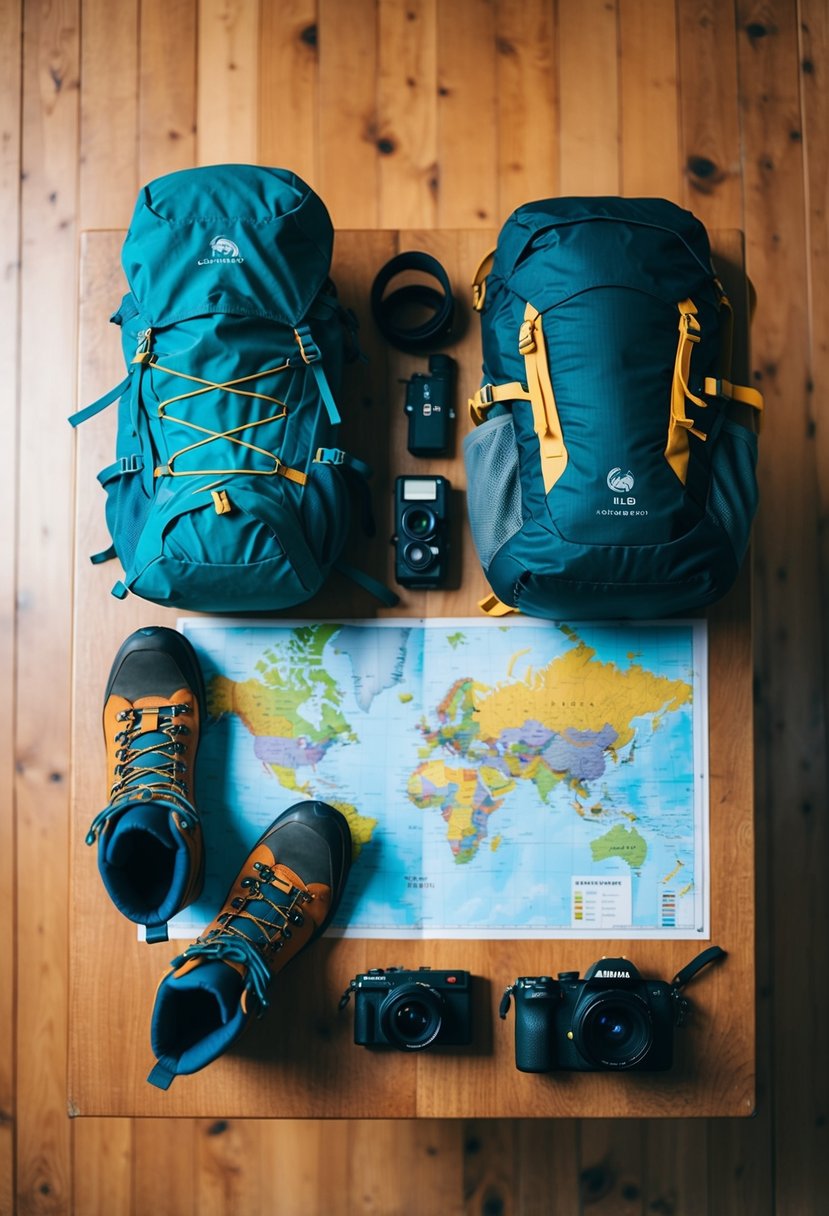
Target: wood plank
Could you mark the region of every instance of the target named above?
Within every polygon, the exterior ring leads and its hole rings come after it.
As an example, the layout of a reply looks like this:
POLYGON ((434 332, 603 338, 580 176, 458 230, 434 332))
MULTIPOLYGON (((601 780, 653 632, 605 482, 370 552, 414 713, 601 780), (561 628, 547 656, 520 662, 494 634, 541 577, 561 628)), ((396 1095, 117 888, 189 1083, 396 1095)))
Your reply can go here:
POLYGON ((256 163, 258 148, 258 88, 260 0, 199 0, 197 68, 197 164, 204 165, 222 163, 256 163))
MULTIPOLYGON (((497 1020, 495 1009, 501 988, 516 975, 550 971, 548 943, 465 942, 462 963, 478 977, 475 1050, 470 1054, 430 1054, 411 1060, 391 1052, 379 1060, 349 1045, 350 1017, 335 1014, 336 1001, 349 979, 368 966, 388 964, 458 966, 458 943, 419 942, 388 944, 325 940, 288 971, 267 1021, 253 1027, 239 1048, 194 1078, 181 1078, 169 1093, 158 1093, 143 1082, 150 1063, 146 1027, 152 992, 164 965, 157 951, 136 942, 130 927, 108 905, 99 888, 92 853, 77 840, 74 851, 73 907, 76 977, 73 985, 71 1091, 77 1111, 87 1114, 265 1115, 277 1104, 285 1117, 333 1114, 476 1117, 573 1115, 587 1110, 602 1115, 687 1114, 694 1110, 746 1113, 753 1107, 751 1000, 752 982, 750 697, 745 600, 734 594, 712 614, 711 663, 721 677, 710 688, 712 804, 730 806, 729 821, 712 817, 713 881, 713 933, 732 954, 729 965, 698 980, 700 1019, 678 1042, 678 1064, 673 1074, 630 1078, 583 1074, 555 1081, 516 1072, 511 1027, 497 1020), (117 943, 125 966, 125 982, 112 986, 95 962, 117 943), (298 1053, 306 1059, 301 1086, 284 1084, 283 1070, 298 1053), (113 1042, 106 1028, 113 1024, 124 1027, 122 1042, 113 1042)), ((77 670, 92 670, 96 655, 113 653, 131 627, 176 616, 131 599, 117 605, 105 595, 113 576, 104 568, 86 569, 83 553, 103 545, 100 500, 83 493, 78 498, 77 670)), ((441 259, 454 283, 460 283, 491 241, 492 231, 470 229, 454 233, 408 230, 395 234, 338 233, 336 277, 345 302, 355 304, 368 333, 365 290, 379 263, 396 247, 425 247, 441 259), (349 282, 348 267, 358 268, 356 282, 349 282)), ((117 233, 86 237, 82 305, 84 398, 94 397, 120 374, 116 335, 106 332, 104 296, 118 297, 117 233)), ((378 346, 381 377, 360 390, 355 403, 381 446, 368 454, 387 475, 419 469, 406 449, 400 378, 408 376, 419 361, 378 346), (384 409, 382 428, 358 403, 374 393, 384 409)), ((403 614, 468 615, 486 588, 464 525, 458 530, 462 580, 440 592, 401 595, 403 614)), ((114 420, 103 415, 84 426, 78 440, 78 486, 94 485, 94 469, 109 461, 114 420)), ((670 977, 688 960, 688 943, 639 942, 616 947, 649 974, 670 977)), ((100 726, 89 693, 77 685, 75 744, 78 755, 96 754, 100 726)), ((461 332, 455 347, 463 386, 477 380, 478 337, 471 327, 461 332)), ((95 805, 99 781, 96 768, 77 766, 72 793, 77 807, 95 805)), ((461 491, 466 483, 458 446, 469 421, 461 417, 454 456, 431 466, 461 491)), ((560 965, 585 969, 599 951, 596 943, 570 942, 560 965)), ((391 497, 388 489, 388 515, 376 539, 384 565, 369 572, 388 576, 391 497)), ((331 615, 323 593, 317 605, 305 606, 313 616, 331 615)))
POLYGON ((354 1120, 349 1127, 350 1186, 348 1212, 355 1214, 382 1212, 384 1216, 407 1216, 411 1213, 441 1212, 441 1216, 462 1216, 465 1210, 461 1200, 461 1124, 439 1120, 354 1120))
POLYGON ((197 1148, 198 1124, 193 1120, 159 1119, 133 1119, 133 1210, 136 1216, 151 1213, 155 1216, 199 1216, 197 1164, 199 1160, 197 1148))
POLYGON ((558 14, 560 100, 560 190, 563 195, 595 195, 618 194, 620 189, 617 17, 617 3, 604 0, 559 0, 558 14))
MULTIPOLYGON (((814 811, 827 804, 826 729, 823 653, 825 626, 818 562, 820 500, 817 471, 817 438, 808 387, 809 343, 808 301, 802 291, 790 289, 805 280, 808 265, 797 6, 788 0, 760 4, 741 0, 737 7, 745 169, 747 266, 759 296, 753 331, 755 377, 766 395, 767 417, 761 445, 760 480, 763 492, 756 536, 758 560, 757 618, 761 636, 758 717, 758 788, 761 818, 768 823, 767 899, 772 929, 772 1021, 780 1028, 790 1016, 788 996, 808 979, 808 996, 799 1007, 797 1034, 775 1034, 773 1055, 774 1129, 774 1178, 777 1208, 795 1212, 829 1187, 829 1162, 825 1148, 826 1050, 820 1045, 824 1007, 828 997, 826 969, 810 961, 826 952, 821 918, 827 907, 821 866, 828 850, 825 817, 814 811), (790 899, 793 890, 805 894, 796 904, 790 899), (784 766, 775 761, 781 754, 789 758, 784 766)), ((751 1178, 759 1202, 761 1179, 751 1178)))
POLYGON ((644 1216, 644 1186, 645 1170, 642 1122, 630 1120, 612 1122, 601 1119, 581 1121, 581 1191, 583 1208, 596 1216, 644 1216))
POLYGON ((682 195, 677 87, 677 57, 676 16, 673 5, 660 0, 621 0, 619 7, 619 61, 621 156, 620 190, 626 197, 662 197, 680 203, 682 195))
POLYGON ((196 161, 196 62, 197 0, 140 0, 138 164, 139 183, 143 184, 163 174, 193 165, 196 161))
POLYGON ((678 101, 682 127, 682 159, 685 177, 684 204, 711 228, 743 228, 743 157, 741 145, 737 73, 735 67, 737 56, 734 0, 677 0, 677 17, 679 60, 679 90, 678 101))
POLYGON ((382 227, 433 227, 437 221, 438 195, 440 188, 437 135, 437 0, 388 0, 378 8, 378 41, 377 116, 374 140, 378 155, 379 181, 379 220, 382 227))
POLYGON ((516 1187, 517 1209, 521 1216, 573 1216, 581 1210, 580 1182, 580 1123, 576 1120, 523 1120, 516 1122, 516 1187))
POLYGON ((90 1214, 109 1213, 127 1216, 132 1212, 133 1170, 133 1119, 122 1118, 77 1120, 73 1122, 72 1166, 73 1190, 71 1211, 90 1214))
POLYGON ((438 85, 437 138, 440 187, 437 200, 437 226, 445 228, 490 228, 498 222, 496 172, 498 160, 497 145, 495 15, 492 0, 453 0, 452 4, 437 4, 437 79, 438 85), (465 48, 462 56, 456 52, 459 47, 465 48))
POLYGON ((318 181, 318 151, 316 135, 318 75, 318 29, 316 0, 280 0, 279 3, 264 3, 261 15, 258 111, 259 115, 259 138, 258 163, 291 169, 312 186, 318 181))
POLYGON ((70 651, 71 519, 59 505, 71 502, 73 441, 65 420, 74 405, 75 318, 72 306, 58 306, 77 298, 76 257, 79 109, 79 4, 37 0, 25 5, 23 35, 21 245, 26 257, 21 297, 20 352, 19 498, 17 515, 18 583, 17 666, 26 676, 17 683, 16 794, 17 952, 26 965, 20 976, 37 977, 37 982, 21 982, 16 989, 16 1092, 26 1096, 17 1113, 17 1201, 21 1211, 34 1213, 69 1206, 71 1187, 70 1132, 66 1117, 67 897, 70 651), (39 897, 33 902, 29 877, 35 876, 39 897))
POLYGON ((136 155, 138 85, 139 9, 137 0, 127 0, 119 4, 118 21, 107 20, 113 9, 109 0, 84 0, 81 52, 82 91, 81 100, 79 207, 80 224, 85 229, 123 227, 129 224, 138 186, 136 155))
POLYGON ((0 331, 0 361, 6 372, 6 387, 0 408, 4 442, 0 450, 0 518, 4 521, 3 540, 0 550, 0 668, 7 693, 0 703, 0 917, 6 928, 0 947, 0 1216, 11 1216, 15 1206, 15 1153, 14 1134, 17 1105, 15 1090, 15 931, 16 923, 14 774, 15 770, 16 604, 16 538, 13 534, 18 492, 18 435, 19 383, 17 353, 20 316, 20 222, 22 27, 22 5, 20 0, 1 0, 0 22, 6 34, 0 41, 0 229, 10 235, 0 277, 0 315, 5 319, 0 331))
POLYGON ((709 1212, 708 1199, 708 1125, 705 1120, 648 1120, 644 1126, 644 1182, 643 1189, 644 1209, 646 1213, 669 1213, 673 1216, 695 1216, 709 1212))
POLYGON ((559 166, 558 57, 556 51, 556 9, 545 0, 497 0, 495 14, 495 102, 497 109, 497 164, 494 168, 497 199, 493 223, 501 222, 519 205, 537 199, 556 196, 559 192, 559 166))
POLYGON ((377 29, 375 0, 353 0, 346 6, 338 0, 319 0, 319 98, 317 138, 321 152, 318 177, 320 194, 330 211, 335 228, 375 228, 379 222, 380 151, 376 115, 377 29))
POLYGON ((504 1119, 486 1120, 469 1120, 463 1124, 463 1193, 465 1204, 463 1211, 469 1216, 480 1213, 497 1213, 504 1216, 516 1216, 521 1211, 516 1204, 515 1149, 516 1121, 504 1119))

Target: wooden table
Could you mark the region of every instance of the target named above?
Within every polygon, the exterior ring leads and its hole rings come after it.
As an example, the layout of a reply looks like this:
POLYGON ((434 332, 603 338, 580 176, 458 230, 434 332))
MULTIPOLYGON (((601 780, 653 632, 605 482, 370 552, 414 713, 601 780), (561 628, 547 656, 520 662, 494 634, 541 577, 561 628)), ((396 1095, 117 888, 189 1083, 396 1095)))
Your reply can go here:
MULTIPOLYGON (((147 946, 108 900, 97 872, 95 851, 83 843, 88 824, 105 802, 105 762, 100 720, 102 694, 113 656, 124 637, 143 624, 175 624, 177 614, 132 597, 120 603, 108 594, 120 571, 116 562, 92 567, 87 556, 108 544, 96 472, 114 458, 114 408, 82 425, 77 436, 76 557, 74 620, 73 799, 71 944, 71 1002, 68 1101, 70 1115, 313 1117, 747 1116, 755 1106, 754 879, 752 668, 748 578, 743 575, 729 597, 709 611, 710 849, 711 941, 728 950, 728 961, 704 972, 692 985, 693 1021, 676 1034, 676 1065, 667 1073, 520 1073, 514 1066, 514 1018, 502 1024, 496 1011, 503 987, 517 976, 586 968, 603 955, 627 955, 646 976, 668 980, 706 943, 679 941, 430 941, 384 942, 323 938, 274 981, 270 1010, 229 1053, 195 1076, 178 1078, 167 1093, 145 1083, 150 1066, 149 1024, 156 984, 184 943, 147 946), (463 967, 478 976, 473 1047, 453 1054, 370 1052, 352 1044, 352 1014, 338 1015, 337 1000, 352 977, 371 966, 463 967)), ((348 368, 344 400, 350 401, 349 446, 374 464, 378 535, 351 553, 369 572, 391 584, 392 484, 396 473, 439 471, 460 491, 466 486, 459 441, 470 425, 462 402, 479 381, 480 343, 477 318, 469 317, 467 284, 495 234, 473 230, 445 232, 342 232, 337 234, 334 274, 342 299, 361 316, 361 340, 370 362, 348 368), (366 308, 371 281, 389 256, 406 249, 427 249, 445 264, 463 311, 462 334, 451 352, 460 362, 456 457, 420 463, 407 453, 402 379, 426 367, 423 360, 401 355, 380 341, 366 308)), ((123 231, 96 231, 82 238, 79 403, 93 401, 123 376, 118 332, 106 322, 124 290, 119 260, 123 231)), ((477 600, 488 591, 460 511, 455 542, 459 589, 403 594, 398 609, 380 611, 368 595, 336 575, 318 597, 292 614, 304 618, 403 616, 475 616, 477 600)), ((717 264, 740 310, 742 253, 739 233, 716 234, 717 264)), ((742 308, 741 359, 745 365, 745 312, 742 308)))

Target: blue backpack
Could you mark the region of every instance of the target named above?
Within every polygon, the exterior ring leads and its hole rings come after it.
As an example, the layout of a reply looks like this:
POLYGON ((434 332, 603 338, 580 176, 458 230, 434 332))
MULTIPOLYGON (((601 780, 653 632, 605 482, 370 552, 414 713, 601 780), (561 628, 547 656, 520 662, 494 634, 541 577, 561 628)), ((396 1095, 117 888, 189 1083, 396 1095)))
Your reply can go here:
MULTIPOLYGON (((345 470, 366 476, 371 470, 337 446, 340 417, 334 396, 357 322, 340 305, 329 275, 333 241, 331 220, 320 198, 292 172, 248 165, 223 165, 191 169, 163 176, 142 188, 123 247, 122 262, 130 290, 111 320, 120 326, 128 375, 115 389, 70 419, 75 426, 120 398, 115 461, 98 475, 107 495, 106 517, 113 546, 91 560, 118 556, 125 573, 112 592, 121 598, 129 591, 155 603, 208 612, 274 611, 292 607, 314 596, 341 555, 350 516, 345 470)), ((385 589, 348 568, 383 599, 385 589)))
POLYGON ((665 200, 606 198, 551 199, 521 206, 503 225, 495 252, 480 267, 473 290, 482 325, 483 383, 469 404, 476 427, 464 443, 470 525, 478 556, 494 593, 481 607, 497 615, 513 610, 548 618, 656 617, 694 610, 717 599, 732 585, 746 550, 757 502, 755 432, 729 416, 733 400, 761 410, 763 402, 757 390, 730 383, 732 309, 713 270, 707 233, 696 217, 665 200))

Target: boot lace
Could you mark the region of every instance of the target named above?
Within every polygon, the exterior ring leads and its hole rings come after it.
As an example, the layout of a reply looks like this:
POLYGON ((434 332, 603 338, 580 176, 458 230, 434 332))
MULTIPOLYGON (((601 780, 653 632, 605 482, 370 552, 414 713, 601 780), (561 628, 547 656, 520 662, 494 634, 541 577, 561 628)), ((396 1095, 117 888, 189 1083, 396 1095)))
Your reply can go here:
POLYGON ((233 910, 224 912, 217 918, 221 927, 210 930, 204 938, 199 938, 171 963, 174 968, 195 957, 240 963, 247 969, 244 981, 245 990, 254 995, 258 1004, 257 1016, 261 1017, 268 1006, 267 993, 271 975, 266 956, 275 954, 284 948, 285 942, 292 937, 291 925, 303 925, 305 919, 299 907, 315 898, 311 893, 296 886, 285 889, 274 884, 275 871, 256 861, 253 866, 257 876, 246 876, 241 883, 247 894, 233 898, 230 905, 233 910), (253 911, 251 903, 265 903, 266 909, 261 912, 253 911), (244 931, 259 931, 259 940, 244 931))
POLYGON ((86 844, 91 845, 112 815, 116 813, 124 802, 163 796, 166 801, 173 801, 180 809, 180 826, 187 831, 198 825, 198 817, 190 799, 189 786, 183 778, 188 766, 177 758, 186 751, 186 745, 178 740, 180 736, 191 734, 190 727, 174 721, 179 715, 193 712, 192 704, 185 703, 153 708, 149 724, 144 722, 144 715, 151 712, 140 708, 125 709, 117 714, 116 721, 125 724, 114 737, 118 746, 109 803, 93 820, 86 837, 86 844), (148 743, 144 740, 150 736, 156 736, 155 741, 148 743), (158 740, 157 735, 165 735, 165 740, 158 740))

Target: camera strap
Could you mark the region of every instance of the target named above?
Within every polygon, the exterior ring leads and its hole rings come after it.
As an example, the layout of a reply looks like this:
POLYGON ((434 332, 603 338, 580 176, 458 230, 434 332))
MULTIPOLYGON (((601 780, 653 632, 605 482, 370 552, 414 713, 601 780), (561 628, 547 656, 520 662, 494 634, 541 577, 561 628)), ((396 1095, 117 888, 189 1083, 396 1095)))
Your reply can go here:
POLYGON ((674 1001, 676 1014, 676 1025, 682 1025, 688 1012, 689 1004, 686 998, 681 995, 681 990, 708 964, 727 957, 727 952, 718 946, 712 946, 702 952, 688 964, 679 971, 671 983, 671 995, 674 1001))
POLYGON ((448 275, 441 263, 431 255, 421 251, 407 251, 399 254, 388 261, 377 274, 371 289, 371 308, 376 323, 383 337, 393 346, 408 353, 422 353, 431 351, 451 338, 455 312, 455 303, 448 275), (405 271, 420 271, 436 281, 438 287, 422 283, 411 283, 397 288, 386 295, 386 288, 392 280, 405 271), (406 317, 429 309, 432 315, 417 325, 406 324, 406 317))

